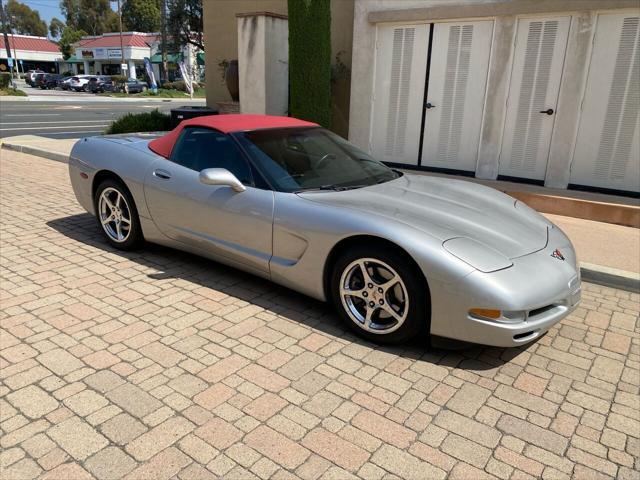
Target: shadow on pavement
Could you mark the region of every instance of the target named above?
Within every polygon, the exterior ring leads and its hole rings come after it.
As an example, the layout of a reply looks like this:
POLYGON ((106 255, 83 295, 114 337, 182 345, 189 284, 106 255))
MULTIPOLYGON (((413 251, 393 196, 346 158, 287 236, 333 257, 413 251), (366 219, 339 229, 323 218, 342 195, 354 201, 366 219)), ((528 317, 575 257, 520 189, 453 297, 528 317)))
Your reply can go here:
POLYGON ((116 250, 106 242, 93 216, 87 213, 57 219, 47 222, 48 226, 69 238, 155 270, 147 276, 155 280, 180 279, 195 283, 203 287, 218 291, 258 306, 282 317, 316 329, 344 341, 358 344, 404 358, 423 361, 448 367, 471 371, 483 376, 494 376, 495 370, 525 351, 531 344, 515 348, 503 348, 469 345, 455 351, 428 347, 426 339, 418 339, 407 344, 392 346, 384 346, 373 344, 356 336, 343 326, 341 321, 329 305, 263 279, 211 260, 188 253, 154 244, 147 243, 141 250, 130 252, 116 250))

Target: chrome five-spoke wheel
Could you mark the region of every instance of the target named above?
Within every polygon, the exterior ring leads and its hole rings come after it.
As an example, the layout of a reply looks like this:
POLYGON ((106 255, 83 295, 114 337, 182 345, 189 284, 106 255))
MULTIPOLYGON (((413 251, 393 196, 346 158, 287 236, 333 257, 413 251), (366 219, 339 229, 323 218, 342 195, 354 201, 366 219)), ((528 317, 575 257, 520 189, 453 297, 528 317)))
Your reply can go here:
POLYGON ((340 278, 340 297, 344 310, 352 321, 359 327, 367 332, 378 334, 388 334, 400 328, 405 322, 409 314, 409 297, 406 285, 398 272, 388 264, 378 259, 372 258, 360 258, 347 265, 340 278))
POLYGON ((122 243, 126 241, 131 233, 132 221, 132 214, 128 203, 124 195, 116 189, 112 187, 108 187, 103 190, 100 195, 98 201, 98 207, 99 219, 103 229, 107 236, 115 242, 122 243))

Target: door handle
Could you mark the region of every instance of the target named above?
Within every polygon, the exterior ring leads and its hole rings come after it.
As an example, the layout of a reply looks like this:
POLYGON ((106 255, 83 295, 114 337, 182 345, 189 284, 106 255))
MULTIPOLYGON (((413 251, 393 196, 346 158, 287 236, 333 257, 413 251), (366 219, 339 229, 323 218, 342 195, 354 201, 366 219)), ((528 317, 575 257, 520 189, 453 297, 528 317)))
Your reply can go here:
POLYGON ((435 108, 436 106, 429 102, 428 102, 425 104, 425 108, 428 109, 435 108))
POLYGON ((550 108, 549 109, 540 111, 540 113, 544 113, 548 115, 552 115, 554 112, 554 110, 550 108))
POLYGON ((171 178, 171 174, 165 170, 159 169, 153 171, 153 175, 158 178, 165 180, 167 180, 171 178))

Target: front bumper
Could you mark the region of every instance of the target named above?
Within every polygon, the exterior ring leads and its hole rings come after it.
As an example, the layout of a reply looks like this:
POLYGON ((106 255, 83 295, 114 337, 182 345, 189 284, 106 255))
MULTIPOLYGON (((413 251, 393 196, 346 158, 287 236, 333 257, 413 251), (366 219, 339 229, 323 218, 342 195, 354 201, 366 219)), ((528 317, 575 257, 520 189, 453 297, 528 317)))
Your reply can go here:
POLYGON ((573 311, 580 302, 581 294, 580 276, 575 253, 571 241, 555 226, 549 233, 549 242, 544 249, 512 260, 513 266, 496 272, 486 273, 475 271, 459 281, 449 284, 432 286, 431 296, 432 302, 431 333, 438 336, 474 343, 502 347, 518 346, 535 340, 573 311), (473 308, 498 309, 511 312, 523 312, 522 320, 512 323, 475 317, 468 313, 473 308), (560 250, 566 259, 561 260, 552 256, 555 249, 560 250))

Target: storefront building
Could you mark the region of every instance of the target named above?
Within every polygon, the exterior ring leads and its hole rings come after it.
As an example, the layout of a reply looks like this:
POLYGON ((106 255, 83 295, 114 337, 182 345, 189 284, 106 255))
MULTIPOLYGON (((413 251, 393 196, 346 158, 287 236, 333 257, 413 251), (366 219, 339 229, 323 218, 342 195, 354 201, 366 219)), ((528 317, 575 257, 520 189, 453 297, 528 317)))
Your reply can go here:
POLYGON ((74 65, 73 70, 76 74, 80 73, 102 75, 123 75, 133 78, 141 77, 144 73, 144 58, 150 56, 152 45, 158 41, 159 34, 155 33, 125 32, 121 33, 107 33, 99 36, 85 37, 75 44, 75 55, 68 60, 74 65))
MULTIPOLYGON (((124 32, 122 33, 107 33, 99 36, 85 37, 75 44, 75 55, 66 60, 73 65, 73 71, 76 75, 80 73, 101 75, 124 75, 130 78, 143 78, 145 75, 144 58, 150 58, 156 79, 160 79, 160 70, 161 58, 160 51, 161 39, 159 33, 124 32)), ((200 78, 199 71, 204 68, 198 65, 197 52, 193 47, 185 47, 181 53, 168 53, 169 80, 173 81, 176 76, 178 62, 183 60, 190 69, 196 80, 200 78)))
MULTIPOLYGON (((49 73, 58 73, 63 72, 65 67, 67 66, 63 59, 58 45, 44 37, 8 34, 9 45, 15 69, 20 73, 37 69, 49 73)), ((9 64, 3 35, 0 35, 0 72, 6 72, 10 71, 9 64)))

